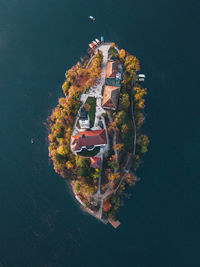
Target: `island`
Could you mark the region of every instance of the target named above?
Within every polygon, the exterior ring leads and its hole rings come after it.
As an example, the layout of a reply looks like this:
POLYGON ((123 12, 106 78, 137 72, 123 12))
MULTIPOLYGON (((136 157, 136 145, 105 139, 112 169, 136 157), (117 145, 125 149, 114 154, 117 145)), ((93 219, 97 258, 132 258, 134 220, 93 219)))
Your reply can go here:
POLYGON ((123 49, 119 49, 115 43, 102 42, 88 49, 88 56, 84 57, 65 73, 65 80, 62 86, 64 97, 58 98, 58 104, 53 110, 48 119, 49 131, 48 139, 49 143, 49 156, 52 160, 55 172, 68 181, 73 193, 83 210, 104 223, 110 222, 116 229, 120 223, 116 218, 116 214, 121 204, 126 185, 134 186, 138 180, 136 174, 136 170, 139 166, 141 162, 141 158, 147 150, 149 142, 148 136, 141 132, 141 127, 145 119, 144 111, 145 105, 145 96, 148 90, 140 85, 144 75, 139 73, 140 69, 140 64, 138 59, 123 49))

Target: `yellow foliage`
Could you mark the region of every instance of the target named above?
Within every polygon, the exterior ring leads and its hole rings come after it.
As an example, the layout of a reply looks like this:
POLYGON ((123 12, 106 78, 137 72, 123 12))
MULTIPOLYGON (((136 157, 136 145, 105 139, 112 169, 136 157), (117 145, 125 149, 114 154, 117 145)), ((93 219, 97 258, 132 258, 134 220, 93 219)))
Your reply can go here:
POLYGON ((66 99, 64 98, 59 98, 59 104, 61 105, 65 105, 66 103, 66 99))
POLYGON ((121 151, 122 147, 123 149, 124 144, 115 144, 117 145, 113 146, 113 149, 116 149, 117 151, 121 151))
POLYGON ((123 58, 125 57, 126 53, 124 49, 121 49, 119 53, 120 58, 124 59, 123 58))
POLYGON ((137 105, 138 105, 139 108, 144 109, 145 107, 144 102, 145 100, 144 99, 140 99, 137 105))
POLYGON ((65 146, 61 145, 57 148, 57 153, 62 155, 66 155, 67 154, 67 150, 65 146))
POLYGON ((67 169, 72 169, 74 166, 71 161, 67 161, 66 164, 67 169))

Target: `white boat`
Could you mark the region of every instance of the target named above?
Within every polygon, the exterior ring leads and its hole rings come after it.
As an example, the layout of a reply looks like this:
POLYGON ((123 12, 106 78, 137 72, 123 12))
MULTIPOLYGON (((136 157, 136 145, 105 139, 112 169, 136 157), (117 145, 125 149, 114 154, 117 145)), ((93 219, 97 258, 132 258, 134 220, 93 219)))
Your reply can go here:
POLYGON ((100 44, 100 42, 96 37, 95 40, 97 43, 98 44, 100 44))
POLYGON ((96 46, 97 46, 97 42, 93 41, 92 43, 96 46))
POLYGON ((89 16, 89 19, 94 22, 95 20, 96 19, 92 16, 89 16))
POLYGON ((138 74, 137 77, 140 78, 145 78, 146 77, 145 74, 138 74))

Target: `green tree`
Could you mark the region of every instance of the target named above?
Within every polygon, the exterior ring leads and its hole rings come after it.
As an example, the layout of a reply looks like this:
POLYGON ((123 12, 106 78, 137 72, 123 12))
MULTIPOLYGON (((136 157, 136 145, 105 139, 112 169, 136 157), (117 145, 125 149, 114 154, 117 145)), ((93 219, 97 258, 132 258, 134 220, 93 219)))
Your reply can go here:
POLYGON ((140 147, 140 151, 142 154, 147 152, 148 150, 147 148, 149 144, 149 139, 147 135, 142 134, 138 136, 137 139, 137 145, 141 146, 140 147))
POLYGON ((56 153, 55 156, 55 161, 59 164, 60 164, 64 163, 65 159, 63 155, 56 153))
POLYGON ((88 175, 88 168, 85 166, 81 167, 79 167, 77 171, 78 176, 85 177, 89 176, 88 175))
POLYGON ((119 108, 121 109, 125 109, 127 111, 130 105, 130 102, 128 93, 123 93, 122 95, 121 93, 119 104, 119 108))
POLYGON ((75 158, 75 162, 77 167, 87 167, 87 159, 79 156, 77 155, 75 158))
POLYGON ((115 117, 114 121, 118 126, 122 125, 125 119, 126 115, 125 111, 123 110, 121 111, 117 112, 119 113, 114 113, 114 119, 115 117))

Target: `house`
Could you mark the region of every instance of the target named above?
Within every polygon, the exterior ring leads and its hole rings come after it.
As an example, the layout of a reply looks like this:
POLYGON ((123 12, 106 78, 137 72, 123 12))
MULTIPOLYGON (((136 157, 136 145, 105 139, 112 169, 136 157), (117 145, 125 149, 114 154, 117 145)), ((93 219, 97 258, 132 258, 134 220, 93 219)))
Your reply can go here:
POLYGON ((120 92, 120 87, 114 86, 109 86, 105 85, 104 90, 103 98, 102 100, 102 104, 101 104, 103 108, 108 109, 116 110, 115 109, 117 108, 119 92, 120 92))
POLYGON ((90 167, 97 169, 97 168, 100 169, 101 167, 101 158, 95 157, 91 157, 90 160, 90 167))
POLYGON ((118 64, 117 61, 115 61, 109 60, 106 65, 106 69, 105 84, 108 85, 112 86, 116 86, 120 87, 120 82, 122 78, 122 68, 121 64, 118 64))
POLYGON ((90 128, 90 122, 88 113, 85 109, 84 106, 83 109, 82 107, 80 111, 79 122, 80 128, 85 129, 90 128))
POLYGON ((71 149, 75 152, 79 152, 84 148, 85 148, 89 151, 92 151, 95 147, 100 146, 105 146, 107 143, 106 133, 104 129, 100 129, 102 130, 86 131, 78 132, 78 134, 73 136, 71 136, 71 149))

